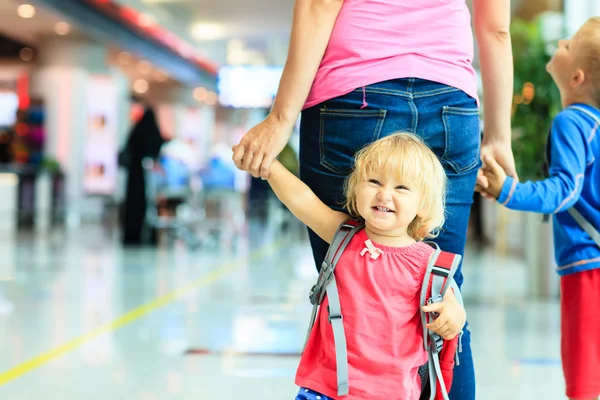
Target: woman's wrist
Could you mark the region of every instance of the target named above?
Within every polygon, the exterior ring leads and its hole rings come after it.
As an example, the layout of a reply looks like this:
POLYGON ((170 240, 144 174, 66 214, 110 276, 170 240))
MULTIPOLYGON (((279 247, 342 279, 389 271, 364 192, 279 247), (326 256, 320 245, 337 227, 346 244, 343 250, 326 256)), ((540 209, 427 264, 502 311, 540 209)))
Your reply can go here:
POLYGON ((283 110, 279 110, 273 109, 269 114, 267 118, 269 118, 277 124, 286 128, 292 129, 297 120, 298 115, 294 115, 295 113, 289 111, 283 110))
POLYGON ((495 130, 484 130, 482 141, 482 145, 487 145, 491 144, 500 145, 512 146, 511 137, 511 133, 509 129, 508 132, 503 132, 495 130))

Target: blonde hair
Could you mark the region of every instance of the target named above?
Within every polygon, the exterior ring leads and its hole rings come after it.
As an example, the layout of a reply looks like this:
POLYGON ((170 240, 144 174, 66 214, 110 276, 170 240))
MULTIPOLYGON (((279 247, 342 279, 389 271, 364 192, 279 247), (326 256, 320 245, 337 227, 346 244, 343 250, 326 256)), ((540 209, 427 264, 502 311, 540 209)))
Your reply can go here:
POLYGON ((591 85, 592 93, 591 95, 597 106, 600 106, 600 17, 593 17, 588 20, 577 33, 574 48, 577 60, 581 65, 591 85))
POLYGON ((359 151, 355 156, 354 169, 348 177, 345 184, 346 208, 354 218, 360 217, 357 208, 356 190, 359 183, 367 179, 368 175, 373 172, 391 174, 401 177, 411 183, 418 191, 421 196, 421 203, 419 209, 422 210, 423 217, 417 216, 409 225, 407 231, 410 236, 416 240, 421 240, 437 236, 439 229, 443 226, 445 219, 446 176, 443 168, 437 157, 423 141, 411 133, 399 132, 375 141, 359 151))

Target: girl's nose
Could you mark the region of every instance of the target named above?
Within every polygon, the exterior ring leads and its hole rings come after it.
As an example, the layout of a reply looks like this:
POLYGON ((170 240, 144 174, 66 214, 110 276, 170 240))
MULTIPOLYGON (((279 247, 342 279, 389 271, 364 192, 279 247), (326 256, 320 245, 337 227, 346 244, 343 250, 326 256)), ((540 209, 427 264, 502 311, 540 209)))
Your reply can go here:
POLYGON ((390 194, 388 190, 384 188, 382 188, 378 191, 377 196, 377 198, 380 200, 387 200, 390 198, 390 194))

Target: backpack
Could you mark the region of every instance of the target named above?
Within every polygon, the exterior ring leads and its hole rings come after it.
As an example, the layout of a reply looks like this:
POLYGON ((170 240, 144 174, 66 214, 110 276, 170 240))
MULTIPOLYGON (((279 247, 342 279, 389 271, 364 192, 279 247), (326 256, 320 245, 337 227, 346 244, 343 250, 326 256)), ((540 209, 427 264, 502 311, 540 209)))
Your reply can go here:
MULTIPOLYGON (((347 348, 340 303, 334 271, 339 260, 355 233, 364 228, 364 224, 359 221, 350 219, 339 226, 326 255, 316 283, 310 291, 309 298, 313 308, 306 339, 305 348, 315 322, 318 309, 327 293, 329 304, 327 311, 329 320, 333 331, 336 359, 338 396, 346 396, 349 392, 347 348)), ((424 399, 429 389, 429 400, 448 400, 448 393, 452 383, 454 364, 458 363, 457 349, 460 353, 460 339, 462 334, 449 341, 443 339, 435 333, 427 329, 426 325, 433 321, 437 315, 420 311, 423 331, 424 347, 428 354, 428 362, 419 369, 424 399)), ((447 289, 452 288, 458 300, 462 305, 462 298, 453 277, 461 259, 460 255, 441 251, 434 242, 425 242, 435 249, 433 254, 428 263, 424 277, 420 297, 420 305, 426 305, 441 302, 447 289)))

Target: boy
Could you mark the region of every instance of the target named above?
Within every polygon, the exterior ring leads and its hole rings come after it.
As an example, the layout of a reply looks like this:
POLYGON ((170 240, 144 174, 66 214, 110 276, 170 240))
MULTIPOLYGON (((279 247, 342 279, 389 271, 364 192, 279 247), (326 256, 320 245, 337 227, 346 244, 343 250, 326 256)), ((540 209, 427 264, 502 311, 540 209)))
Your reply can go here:
POLYGON ((571 39, 560 41, 558 49, 546 67, 560 91, 563 108, 553 122, 548 142, 549 177, 543 181, 520 183, 506 175, 493 158, 486 157, 479 178, 479 183, 487 193, 508 208, 549 214, 553 214, 554 243, 556 252, 557 270, 561 278, 561 351, 567 396, 573 400, 597 399, 600 394, 600 321, 596 315, 600 302, 600 247, 567 210, 573 207, 598 231, 600 224, 600 18, 590 18, 571 39))

